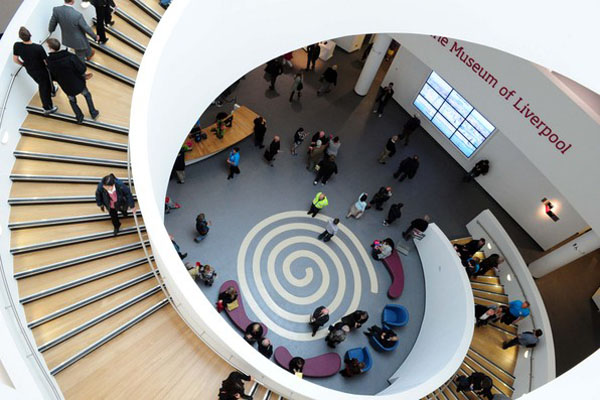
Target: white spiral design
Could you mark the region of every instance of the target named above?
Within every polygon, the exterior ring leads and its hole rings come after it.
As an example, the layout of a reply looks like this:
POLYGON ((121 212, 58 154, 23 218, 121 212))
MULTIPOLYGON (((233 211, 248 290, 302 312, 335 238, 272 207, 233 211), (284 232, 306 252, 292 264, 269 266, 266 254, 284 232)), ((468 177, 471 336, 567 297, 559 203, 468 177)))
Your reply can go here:
POLYGON ((323 338, 326 334, 326 330, 322 330, 313 338, 305 327, 303 332, 297 332, 274 321, 274 317, 298 324, 307 324, 311 311, 327 298, 331 298, 325 303, 334 319, 358 308, 362 293, 362 284, 361 271, 366 272, 371 293, 378 293, 378 284, 374 266, 363 245, 351 231, 341 223, 338 225, 340 233, 326 243, 316 238, 319 233, 323 232, 328 217, 319 214, 316 218, 312 218, 303 211, 290 211, 277 214, 265 219, 252 228, 241 243, 237 263, 238 279, 244 300, 260 321, 267 325, 269 329, 283 337, 298 341, 307 341, 323 338), (300 306, 304 312, 298 313, 285 309, 283 304, 272 297, 264 280, 266 276, 272 289, 283 299, 294 306, 300 306), (298 264, 298 260, 309 260, 311 265, 305 266, 294 275, 292 271, 294 263, 298 264), (321 281, 315 291, 307 287, 316 280, 315 276, 320 276, 321 281), (254 294, 260 295, 268 310, 263 310, 255 299, 254 294), (291 293, 284 284, 301 289, 302 294, 291 293), (289 252, 284 258, 282 254, 292 246, 306 247, 289 252), (336 287, 332 288, 332 273, 337 277, 336 287), (265 266, 263 253, 270 247, 265 266), (249 275, 256 289, 250 290, 249 275), (351 291, 351 298, 348 302, 347 291, 351 291), (304 276, 298 277, 298 272, 302 272, 304 276), (348 246, 353 247, 355 256, 348 246), (317 275, 312 266, 316 266, 317 275), (348 269, 351 276, 346 276, 348 269), (325 259, 319 254, 325 254, 325 259))

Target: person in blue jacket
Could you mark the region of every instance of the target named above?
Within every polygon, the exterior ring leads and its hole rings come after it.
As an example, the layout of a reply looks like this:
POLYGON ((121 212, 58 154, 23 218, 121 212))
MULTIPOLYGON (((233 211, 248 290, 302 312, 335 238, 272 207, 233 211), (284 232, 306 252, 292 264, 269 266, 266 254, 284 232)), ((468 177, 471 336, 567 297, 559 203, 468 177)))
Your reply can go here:
POLYGON ((118 212, 120 211, 125 218, 130 210, 134 214, 136 209, 132 194, 128 186, 126 185, 113 174, 110 174, 102 178, 97 187, 95 195, 97 204, 103 212, 107 210, 111 218, 112 223, 114 227, 114 236, 118 234, 121 224, 119 220, 118 212))

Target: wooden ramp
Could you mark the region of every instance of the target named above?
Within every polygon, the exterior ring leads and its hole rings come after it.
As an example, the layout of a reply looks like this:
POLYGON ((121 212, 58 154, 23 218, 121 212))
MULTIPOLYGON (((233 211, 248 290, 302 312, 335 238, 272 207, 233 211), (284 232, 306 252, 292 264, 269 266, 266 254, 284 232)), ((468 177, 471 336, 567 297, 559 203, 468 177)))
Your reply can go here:
POLYGON ((231 128, 225 128, 223 138, 219 139, 212 130, 216 128, 216 123, 204 129, 201 131, 207 135, 207 139, 200 142, 196 142, 191 138, 187 138, 186 143, 192 143, 192 150, 185 153, 185 158, 186 164, 192 164, 231 147, 253 133, 254 119, 258 117, 256 113, 244 106, 242 106, 229 115, 233 115, 233 122, 231 128))
MULTIPOLYGON (((169 303, 146 258, 144 246, 151 252, 140 212, 140 236, 131 216, 122 220, 121 232, 115 237, 109 217, 96 206, 94 195, 99 179, 111 172, 121 179, 127 179, 127 138, 132 94, 138 67, 150 38, 164 11, 155 0, 115 0, 119 8, 114 17, 116 24, 108 29, 109 42, 105 45, 93 44, 97 53, 87 67, 95 75, 87 82, 100 116, 97 121, 90 120, 84 99, 79 96, 79 104, 87 118, 82 125, 76 125, 68 100, 62 91, 53 99, 60 112, 47 117, 42 114, 38 96, 34 96, 28 108, 29 114, 20 130, 21 138, 14 154, 16 159, 11 173, 10 212, 11 248, 20 301, 38 348, 67 399, 136 399, 140 398, 185 399, 216 398, 220 382, 232 371, 231 366, 208 348, 186 325, 169 303)), ((212 152, 220 145, 227 147, 252 131, 253 113, 245 108, 238 111, 232 132, 222 143, 203 144, 203 151, 212 152)), ((251 389, 265 399, 278 397, 256 383, 251 389)))

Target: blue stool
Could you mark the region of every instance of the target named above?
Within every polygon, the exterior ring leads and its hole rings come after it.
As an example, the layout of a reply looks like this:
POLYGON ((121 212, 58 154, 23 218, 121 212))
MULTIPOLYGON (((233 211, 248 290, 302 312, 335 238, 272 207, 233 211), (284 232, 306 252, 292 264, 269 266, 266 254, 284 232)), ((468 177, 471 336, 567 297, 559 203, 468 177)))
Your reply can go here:
POLYGON ((364 362, 365 366, 362 370, 363 373, 369 371, 372 366, 372 358, 366 346, 361 348, 355 348, 347 351, 345 355, 345 360, 349 360, 355 358, 360 362, 364 362))
POLYGON ((404 326, 408 323, 409 319, 409 315, 408 311, 404 306, 397 304, 389 304, 384 307, 382 314, 382 323, 383 327, 389 327, 390 329, 393 327, 400 327, 404 326))

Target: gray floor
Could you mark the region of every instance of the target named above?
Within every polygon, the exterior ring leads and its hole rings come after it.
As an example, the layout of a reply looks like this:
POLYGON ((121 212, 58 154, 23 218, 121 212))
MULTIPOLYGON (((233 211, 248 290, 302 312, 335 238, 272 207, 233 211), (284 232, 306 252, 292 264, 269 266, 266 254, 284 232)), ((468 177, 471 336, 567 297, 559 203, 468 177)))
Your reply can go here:
MULTIPOLYGON (((241 143, 241 174, 231 181, 226 181, 225 152, 188 168, 185 185, 170 184, 169 194, 184 206, 167 216, 166 225, 182 248, 190 254, 189 259, 215 265, 219 273, 218 282, 205 292, 210 299, 215 299, 218 287, 224 280, 237 277, 237 253, 244 236, 261 220, 279 212, 306 209, 317 190, 325 190, 331 204, 324 213, 330 216, 343 216, 350 205, 363 190, 373 194, 381 185, 392 185, 394 192, 393 200, 405 203, 403 218, 391 227, 382 227, 384 213, 370 209, 360 221, 342 220, 359 239, 366 250, 373 239, 388 237, 398 240, 402 229, 413 219, 428 212, 450 239, 467 236, 465 225, 483 209, 491 209, 527 258, 538 256, 539 248, 519 226, 476 184, 461 184, 463 169, 423 131, 414 135, 408 147, 399 149, 398 154, 386 165, 379 165, 375 160, 390 135, 398 133, 408 116, 394 101, 388 105, 382 119, 371 113, 378 85, 365 97, 359 97, 352 90, 362 66, 359 53, 347 54, 338 49, 328 64, 339 64, 339 84, 330 94, 318 98, 315 93, 324 64, 319 62, 316 72, 306 73, 304 94, 300 102, 289 103, 288 98, 293 74, 288 73, 278 79, 276 86, 280 93, 268 91, 261 67, 247 74, 235 88, 231 97, 265 117, 268 121, 267 144, 274 135, 282 136, 282 152, 272 168, 263 161, 262 152, 254 148, 251 137, 241 143), (339 173, 324 188, 312 186, 313 175, 304 169, 304 155, 293 157, 286 153, 293 134, 300 125, 310 132, 321 130, 341 137, 342 143, 338 159, 339 173), (392 175, 400 160, 411 154, 419 154, 422 165, 415 179, 401 183, 394 180, 392 175), (203 211, 213 223, 209 237, 199 245, 193 242, 195 214, 203 211)), ((404 360, 416 338, 424 309, 423 277, 416 251, 412 251, 409 257, 403 257, 407 278, 406 290, 398 302, 407 306, 411 314, 411 323, 399 332, 403 344, 394 354, 375 354, 375 366, 370 374, 346 381, 339 376, 317 381, 322 385, 355 393, 376 393, 387 385, 386 380, 404 360)), ((276 345, 285 344, 292 352, 310 356, 328 349, 322 341, 298 343, 270 334, 276 345)), ((388 303, 383 291, 369 297, 364 289, 360 306, 370 312, 372 323, 379 322, 381 305, 388 303)), ((352 332, 350 339, 339 347, 340 354, 352 347, 366 345, 364 335, 352 332)), ((218 111, 230 112, 231 104, 219 109, 212 107, 202 115, 203 125, 209 125, 218 111)), ((376 265, 379 284, 383 287, 389 284, 389 277, 381 265, 376 265)), ((295 53, 296 67, 304 65, 305 57, 303 50, 295 53)), ((378 78, 379 83, 387 66, 383 66, 378 78)))

